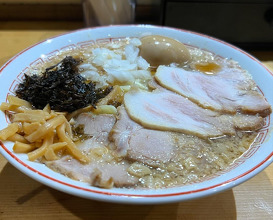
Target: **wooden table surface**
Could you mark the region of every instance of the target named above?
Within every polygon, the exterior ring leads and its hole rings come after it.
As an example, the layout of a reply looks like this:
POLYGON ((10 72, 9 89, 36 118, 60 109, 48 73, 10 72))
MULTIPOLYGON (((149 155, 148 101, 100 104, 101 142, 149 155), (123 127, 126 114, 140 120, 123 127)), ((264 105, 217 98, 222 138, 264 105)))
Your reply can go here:
MULTIPOLYGON (((124 205, 93 201, 76 197, 54 190, 35 181, 23 174, 6 161, 6 159, 0 154, 0 220, 29 219, 92 219, 128 219, 132 220, 137 219, 162 219, 166 220, 183 219, 267 219, 273 219, 273 164, 256 176, 248 181, 232 189, 225 192, 204 198, 191 201, 161 205, 124 205)), ((41 30, 32 31, 26 30, 0 30, 0 66, 18 52, 31 45, 47 38, 64 32, 64 30, 57 31, 41 30)), ((254 54, 260 58, 269 68, 273 67, 273 59, 272 52, 259 53, 254 54)))

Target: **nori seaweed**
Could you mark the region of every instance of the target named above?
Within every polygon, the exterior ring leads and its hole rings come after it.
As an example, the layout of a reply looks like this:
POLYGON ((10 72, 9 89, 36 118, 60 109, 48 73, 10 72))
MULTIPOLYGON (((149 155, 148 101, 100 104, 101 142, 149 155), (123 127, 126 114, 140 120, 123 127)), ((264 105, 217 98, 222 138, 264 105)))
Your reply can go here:
POLYGON ((51 109, 59 111, 72 112, 78 109, 91 105, 95 108, 95 105, 98 100, 104 97, 112 90, 111 86, 103 88, 95 89, 95 82, 89 81, 78 73, 78 69, 77 67, 81 61, 75 59, 71 56, 68 56, 59 63, 46 69, 42 75, 29 75, 25 74, 25 77, 22 83, 20 83, 16 91, 18 97, 30 102, 36 109, 43 109, 48 104, 50 105, 51 109))

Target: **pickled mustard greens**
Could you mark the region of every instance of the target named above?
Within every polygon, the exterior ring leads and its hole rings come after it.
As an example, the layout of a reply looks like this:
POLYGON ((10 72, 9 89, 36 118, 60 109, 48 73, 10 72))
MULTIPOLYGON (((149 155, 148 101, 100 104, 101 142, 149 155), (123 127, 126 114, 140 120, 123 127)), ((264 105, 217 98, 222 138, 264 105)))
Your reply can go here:
POLYGON ((51 109, 59 111, 72 112, 78 109, 91 105, 95 107, 96 102, 107 95, 112 90, 111 86, 96 89, 94 82, 88 80, 79 74, 77 66, 81 63, 81 61, 73 58, 72 56, 67 56, 59 63, 48 68, 40 75, 35 74, 31 75, 25 75, 25 78, 16 91, 17 96, 31 103, 35 108, 40 109, 44 108, 48 104, 50 105, 51 109))

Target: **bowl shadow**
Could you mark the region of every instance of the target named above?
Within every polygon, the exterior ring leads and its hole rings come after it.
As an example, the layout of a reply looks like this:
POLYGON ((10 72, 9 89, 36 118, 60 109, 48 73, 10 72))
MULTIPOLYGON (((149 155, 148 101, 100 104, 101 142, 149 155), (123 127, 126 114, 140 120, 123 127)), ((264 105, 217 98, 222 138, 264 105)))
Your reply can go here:
POLYGON ((117 219, 122 220, 128 219, 132 220, 147 219, 167 219, 171 220, 178 219, 219 219, 222 215, 226 219, 236 219, 236 205, 233 191, 229 190, 218 194, 203 198, 184 202, 156 205, 131 205, 102 202, 80 198, 61 192, 41 184, 25 175, 8 163, 7 163, 0 173, 0 219, 12 219, 16 216, 22 214, 22 218, 35 219, 30 216, 45 218, 46 212, 51 213, 52 217, 73 215, 77 219, 117 219), (30 212, 29 216, 25 214, 30 212), (15 214, 14 210, 17 210, 15 214))
POLYGON ((50 189, 54 195, 56 199, 62 198, 62 205, 68 210, 77 216, 82 219, 113 219, 126 220, 130 215, 130 220, 149 219, 166 219, 170 220, 183 219, 221 219, 221 215, 226 219, 236 219, 236 206, 233 191, 231 190, 211 196, 199 199, 177 203, 154 205, 132 205, 118 204, 103 202, 93 201, 75 197, 73 198, 70 196, 54 190, 50 189), (75 206, 75 204, 85 204, 80 206, 75 206))

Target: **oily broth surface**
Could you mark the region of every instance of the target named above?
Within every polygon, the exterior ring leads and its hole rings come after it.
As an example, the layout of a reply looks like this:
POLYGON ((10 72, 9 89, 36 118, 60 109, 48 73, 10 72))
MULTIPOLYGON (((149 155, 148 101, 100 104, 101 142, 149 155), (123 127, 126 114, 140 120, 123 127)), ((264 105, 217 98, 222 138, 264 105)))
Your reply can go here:
POLYGON ((177 147, 177 151, 172 161, 166 164, 158 164, 158 168, 151 168, 152 174, 148 176, 144 176, 140 181, 142 183, 138 186, 141 186, 152 188, 170 187, 174 186, 187 184, 201 181, 205 177, 226 169, 229 166, 245 152, 254 141, 257 133, 241 133, 231 137, 224 137, 213 140, 206 140, 188 135, 180 134, 174 134, 174 140, 177 147))
MULTIPOLYGON (((219 138, 206 140, 193 136, 173 132, 172 137, 173 141, 177 147, 175 154, 171 162, 163 164, 159 162, 151 166, 123 158, 117 158, 115 153, 110 146, 93 149, 89 152, 89 156, 98 162, 102 160, 109 162, 120 163, 129 163, 131 166, 128 171, 130 175, 139 177, 139 182, 133 187, 138 188, 157 188, 170 187, 202 181, 202 178, 212 175, 227 168, 247 150, 254 141, 257 134, 256 132, 239 132, 234 136, 227 136, 219 138), (143 172, 143 174, 139 174, 139 166, 143 172)), ((66 56, 71 56, 82 59, 82 64, 86 64, 90 63, 97 68, 97 71, 103 79, 105 73, 103 69, 91 63, 90 56, 90 50, 96 48, 101 48, 106 47, 111 50, 122 49, 129 43, 129 39, 123 39, 114 43, 96 44, 84 49, 78 49, 71 51, 65 51, 61 52, 52 60, 45 65, 36 67, 30 73, 39 74, 48 67, 54 65, 62 60, 66 56)), ((215 55, 207 51, 196 48, 188 47, 192 57, 192 62, 182 67, 189 70, 194 70, 194 65, 201 63, 214 63, 218 65, 223 69, 228 68, 241 68, 236 62, 215 55)), ((148 89, 148 81, 141 81, 142 84, 136 85, 142 88, 148 89)), ((152 76, 155 70, 150 70, 152 76)), ((84 73, 84 70, 80 68, 79 71, 84 73)), ((56 171, 62 173, 61 169, 56 171)))

